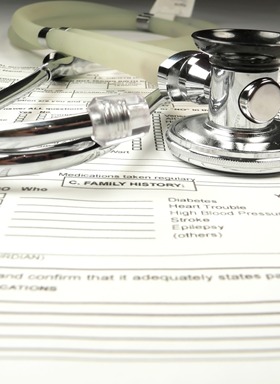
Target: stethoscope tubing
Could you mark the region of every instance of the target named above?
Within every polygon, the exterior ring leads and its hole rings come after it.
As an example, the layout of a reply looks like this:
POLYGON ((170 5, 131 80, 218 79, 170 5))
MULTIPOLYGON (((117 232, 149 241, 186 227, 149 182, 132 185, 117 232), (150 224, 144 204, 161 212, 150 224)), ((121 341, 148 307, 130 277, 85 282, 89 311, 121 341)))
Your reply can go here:
MULTIPOLYGON (((144 29, 152 33, 167 36, 165 39, 146 42, 132 41, 102 33, 102 30, 139 30, 138 14, 132 11, 104 5, 79 1, 53 1, 30 4, 20 8, 14 13, 9 31, 9 36, 12 43, 21 49, 38 50, 49 49, 66 59, 66 64, 56 57, 35 70, 35 72, 8 88, 0 91, 0 109, 44 82, 65 76, 79 74, 79 71, 91 71, 87 67, 89 63, 95 62, 109 68, 113 68, 128 74, 143 78, 150 83, 156 85, 159 65, 178 50, 184 50, 188 47, 194 47, 191 34, 195 29, 208 26, 205 21, 178 19, 174 21, 166 20, 148 16, 144 29), (78 72, 72 64, 79 60, 78 72)), ((115 145, 100 145, 92 138, 92 120, 87 113, 49 121, 33 122, 7 126, 0 133, 0 176, 15 176, 48 171, 72 166, 94 158, 110 151, 115 145)), ((165 99, 157 87, 155 91, 145 97, 148 108, 151 114, 165 99)))
POLYGON ((49 48, 56 51, 91 62, 96 62, 109 68, 113 68, 144 79, 155 85, 157 84, 157 70, 160 64, 167 58, 171 56, 177 51, 195 48, 191 35, 195 30, 212 26, 212 24, 199 20, 178 18, 174 21, 151 17, 147 22, 147 32, 167 37, 160 40, 156 39, 152 41, 133 41, 102 33, 102 30, 122 30, 139 31, 138 14, 133 11, 105 5, 80 1, 53 1, 31 4, 18 9, 13 15, 10 28, 10 38, 15 45, 29 49, 36 49, 49 48), (43 42, 39 37, 42 31, 47 28, 48 31, 43 42))

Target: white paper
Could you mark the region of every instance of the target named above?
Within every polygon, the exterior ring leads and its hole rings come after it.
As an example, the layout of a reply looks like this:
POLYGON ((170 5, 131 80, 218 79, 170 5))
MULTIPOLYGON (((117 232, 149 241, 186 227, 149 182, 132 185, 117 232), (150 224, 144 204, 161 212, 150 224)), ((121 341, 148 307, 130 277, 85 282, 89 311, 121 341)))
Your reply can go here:
MULTIPOLYGON (((177 105, 166 104, 153 114, 151 133, 143 139, 121 145, 111 153, 90 162, 67 169, 32 176, 0 178, 0 368, 0 379, 4 384, 35 383, 149 383, 249 384, 279 383, 280 338, 280 271, 279 248, 280 180, 278 175, 261 177, 230 175, 203 170, 176 160, 167 149, 164 134, 171 122, 185 114, 207 112, 203 109, 186 103, 177 105)), ((87 103, 96 95, 135 92, 145 95, 152 91, 146 81, 95 66, 94 72, 69 81, 48 84, 33 91, 24 98, 1 111, 1 124, 51 118, 85 111, 87 103)), ((23 66, 1 65, 0 86, 4 87, 34 70, 31 64, 23 66)))
POLYGON ((150 11, 150 13, 156 16, 157 17, 170 20, 174 20, 176 16, 188 18, 191 17, 195 3, 195 0, 183 0, 179 1, 169 0, 156 0, 152 7, 150 11))

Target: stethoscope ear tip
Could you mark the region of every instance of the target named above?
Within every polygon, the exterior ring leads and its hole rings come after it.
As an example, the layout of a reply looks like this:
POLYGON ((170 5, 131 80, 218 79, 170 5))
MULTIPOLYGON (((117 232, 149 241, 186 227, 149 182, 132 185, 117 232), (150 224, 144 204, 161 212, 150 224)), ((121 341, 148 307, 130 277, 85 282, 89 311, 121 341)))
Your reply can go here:
POLYGON ((135 94, 124 94, 120 95, 114 95, 94 98, 88 106, 88 112, 92 122, 93 130, 93 138, 99 145, 104 146, 119 144, 127 140, 130 140, 141 137, 149 131, 151 122, 149 105, 145 99, 141 95, 135 94))

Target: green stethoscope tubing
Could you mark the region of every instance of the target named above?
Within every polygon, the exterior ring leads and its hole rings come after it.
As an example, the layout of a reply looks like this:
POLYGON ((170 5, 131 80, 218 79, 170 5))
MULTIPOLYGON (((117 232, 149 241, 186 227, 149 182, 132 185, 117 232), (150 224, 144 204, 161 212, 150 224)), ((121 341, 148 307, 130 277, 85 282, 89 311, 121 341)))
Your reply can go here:
POLYGON ((177 18, 173 21, 150 17, 147 27, 149 32, 168 37, 163 39, 143 42, 127 40, 107 34, 102 34, 102 30, 138 30, 137 22, 138 12, 105 5, 80 1, 50 1, 31 4, 20 8, 13 15, 9 32, 10 39, 13 44, 24 49, 35 50, 43 48, 38 38, 40 32, 44 27, 53 28, 46 34, 46 46, 50 49, 85 60, 98 63, 109 68, 113 68, 125 73, 142 78, 153 84, 157 84, 157 69, 161 63, 176 52, 195 48, 191 35, 195 30, 209 28, 213 25, 205 21, 194 19, 177 18), (61 27, 70 29, 65 31, 61 27))

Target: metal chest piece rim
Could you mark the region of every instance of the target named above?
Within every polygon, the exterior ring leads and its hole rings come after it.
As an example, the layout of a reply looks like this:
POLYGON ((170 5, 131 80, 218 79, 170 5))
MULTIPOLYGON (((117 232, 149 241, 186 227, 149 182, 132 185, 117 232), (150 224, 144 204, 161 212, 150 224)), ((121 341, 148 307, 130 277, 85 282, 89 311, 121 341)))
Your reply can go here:
MULTIPOLYGON (((277 115, 280 108, 280 88, 277 81, 280 62, 280 32, 227 29, 209 30, 197 31, 192 35, 196 45, 208 57, 209 65, 207 69, 209 76, 203 75, 205 80, 204 97, 208 104, 208 113, 190 116, 173 123, 166 133, 167 144, 173 155, 180 159, 197 166, 209 169, 232 173, 249 174, 266 174, 280 172, 280 123, 277 119, 277 115)), ((182 66, 188 69, 184 73, 186 90, 183 92, 190 95, 184 99, 194 101, 191 97, 194 87, 193 83, 188 88, 190 68, 185 62, 182 66)), ((203 99, 200 94, 199 100, 203 99)))

